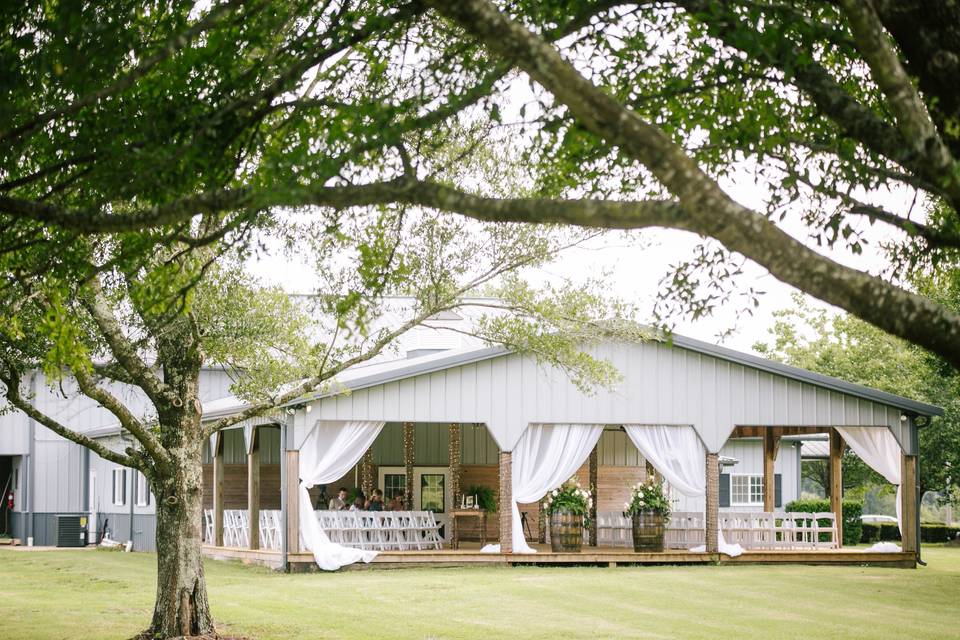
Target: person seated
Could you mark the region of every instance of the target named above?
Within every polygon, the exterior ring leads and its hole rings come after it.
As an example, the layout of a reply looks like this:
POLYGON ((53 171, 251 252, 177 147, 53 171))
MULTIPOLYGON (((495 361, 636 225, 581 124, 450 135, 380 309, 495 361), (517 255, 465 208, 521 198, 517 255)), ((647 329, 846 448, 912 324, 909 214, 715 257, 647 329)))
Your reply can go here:
POLYGON ((348 508, 347 499, 347 491, 345 487, 340 487, 337 495, 329 501, 328 510, 343 510, 348 508))
POLYGON ((365 510, 367 502, 365 497, 362 492, 355 498, 355 499, 350 509, 352 511, 361 511, 365 510))
POLYGON ((390 501, 388 505, 387 509, 391 511, 401 511, 405 510, 405 502, 403 493, 397 493, 390 501))
POLYGON ((374 489, 371 497, 365 508, 369 511, 383 511, 383 496, 382 491, 378 489, 374 489))

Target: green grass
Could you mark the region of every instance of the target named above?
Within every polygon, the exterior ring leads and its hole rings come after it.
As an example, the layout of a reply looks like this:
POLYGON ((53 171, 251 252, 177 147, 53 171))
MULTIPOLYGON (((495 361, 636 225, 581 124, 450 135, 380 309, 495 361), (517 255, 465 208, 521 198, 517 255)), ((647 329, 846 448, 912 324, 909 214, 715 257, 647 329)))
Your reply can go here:
MULTIPOLYGON (((856 638, 960 638, 956 606, 960 600, 960 548, 926 546, 923 554, 930 565, 916 570, 853 567, 740 566, 605 568, 489 568, 390 570, 287 575, 237 564, 207 561, 206 569, 213 611, 221 633, 258 638, 590 638, 856 638)), ((0 549, 0 639, 127 638, 143 628, 149 620, 154 593, 155 561, 154 555, 82 551, 29 552, 0 549)))

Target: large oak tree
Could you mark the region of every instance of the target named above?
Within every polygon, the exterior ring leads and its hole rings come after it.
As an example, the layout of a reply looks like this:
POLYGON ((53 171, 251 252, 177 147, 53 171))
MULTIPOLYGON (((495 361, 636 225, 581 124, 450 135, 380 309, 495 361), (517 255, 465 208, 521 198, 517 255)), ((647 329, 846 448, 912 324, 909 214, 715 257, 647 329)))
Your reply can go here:
MULTIPOLYGON (((707 310, 731 272, 731 255, 750 259, 779 279, 936 354, 955 367, 960 363, 960 314, 902 282, 907 274, 953 267, 960 242, 960 82, 960 8, 948 1, 700 2, 423 1, 115 2, 9 3, 0 8, 0 274, 0 303, 8 333, 7 398, 26 367, 45 362, 83 375, 94 354, 110 354, 112 373, 136 376, 157 406, 159 423, 198 430, 189 402, 193 371, 203 351, 189 299, 224 243, 242 253, 259 234, 287 228, 289 211, 307 208, 318 224, 305 236, 340 243, 379 223, 367 207, 416 205, 493 222, 557 223, 619 229, 662 227, 691 232, 724 248, 704 250, 682 264, 665 292, 683 311, 707 310), (879 274, 832 258, 812 245, 844 247, 856 255, 875 235, 866 222, 897 232, 884 248, 885 266, 879 274), (754 210, 734 200, 721 185, 742 165, 753 168, 767 203, 754 210), (144 325, 162 374, 119 337, 119 312, 144 325), (884 208, 874 194, 886 188, 916 192, 919 210, 884 208), (490 146, 523 161, 525 179, 503 180, 490 146), (528 79, 530 104, 516 108, 517 87, 528 79), (803 237, 787 234, 783 216, 803 222, 803 237), (478 172, 459 173, 447 169, 480 157, 478 172), (164 345, 166 325, 180 337, 164 345)), ((375 290, 388 241, 359 252, 358 285, 375 290)), ((169 446, 124 416, 162 464, 169 446)), ((183 619, 178 608, 156 628, 166 634, 183 619)), ((341 312, 366 308, 347 294, 341 312)))

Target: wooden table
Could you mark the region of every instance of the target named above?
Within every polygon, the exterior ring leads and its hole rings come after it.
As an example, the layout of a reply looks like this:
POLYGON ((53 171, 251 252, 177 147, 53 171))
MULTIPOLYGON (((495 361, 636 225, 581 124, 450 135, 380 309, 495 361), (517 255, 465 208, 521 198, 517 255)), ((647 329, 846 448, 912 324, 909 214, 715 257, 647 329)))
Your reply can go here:
POLYGON ((486 528, 487 514, 484 509, 458 509, 450 512, 451 523, 452 527, 451 544, 452 549, 459 549, 459 533, 458 518, 478 518, 480 523, 480 539, 481 549, 486 543, 486 528))

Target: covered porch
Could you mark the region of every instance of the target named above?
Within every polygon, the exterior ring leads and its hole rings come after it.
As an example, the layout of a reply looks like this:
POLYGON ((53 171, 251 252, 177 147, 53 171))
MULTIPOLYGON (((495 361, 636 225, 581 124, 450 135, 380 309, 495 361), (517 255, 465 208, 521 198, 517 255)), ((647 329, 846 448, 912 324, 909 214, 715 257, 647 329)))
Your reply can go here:
MULTIPOLYGON (((359 420, 382 425, 371 445, 351 462, 341 481, 328 482, 325 488, 356 487, 368 495, 373 487, 404 492, 405 504, 435 516, 442 543, 430 549, 382 548, 366 567, 486 564, 589 564, 784 563, 914 565, 918 557, 916 428, 939 409, 709 345, 716 352, 706 353, 700 344, 666 346, 660 342, 609 349, 609 356, 626 377, 618 392, 584 395, 559 373, 546 370, 529 359, 497 349, 407 360, 345 381, 350 393, 332 393, 307 399, 271 420, 242 426, 247 460, 246 505, 230 505, 245 513, 246 538, 224 543, 225 503, 232 490, 224 485, 225 443, 231 438, 222 434, 212 442, 210 470, 211 520, 205 554, 217 558, 234 558, 290 570, 304 570, 315 565, 314 556, 301 546, 300 448, 313 428, 359 420), (524 539, 537 553, 514 553, 514 513, 503 507, 488 515, 483 538, 501 545, 498 553, 480 552, 479 518, 458 522, 462 543, 453 549, 451 515, 471 485, 484 484, 495 490, 498 508, 513 503, 513 453, 529 425, 562 425, 574 422, 599 425, 603 432, 575 472, 593 493, 594 511, 581 554, 553 553, 545 544, 549 538, 540 503, 518 504, 524 539), (628 442, 623 425, 652 425, 693 430, 702 446, 699 462, 706 486, 700 499, 670 534, 684 542, 660 553, 637 553, 606 535, 632 485, 657 471, 628 442), (841 465, 845 427, 887 434, 897 449, 903 532, 901 552, 871 553, 842 547, 841 465), (784 437, 826 433, 830 440, 831 514, 816 514, 816 521, 832 515, 831 544, 818 544, 825 532, 797 536, 796 518, 776 502, 774 465, 784 437), (732 507, 721 509, 721 450, 727 442, 755 438, 762 442, 762 507, 739 513, 732 507), (260 491, 259 432, 269 428, 278 442, 276 508, 267 509, 260 491), (746 549, 738 558, 720 553, 720 535, 746 549), (442 477, 440 489, 432 485, 432 504, 423 503, 424 476, 442 477), (707 547, 702 553, 688 551, 694 540, 707 547), (657 376, 648 366, 668 372, 657 376), (621 455, 624 464, 608 464, 621 455)), ((323 489, 313 487, 308 495, 315 506, 323 489)))

